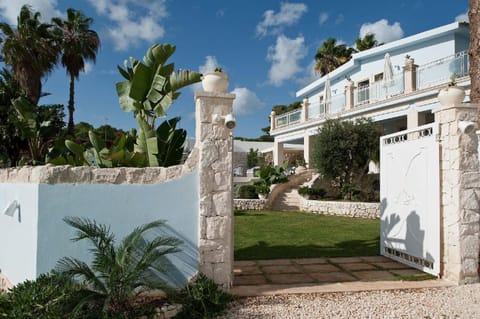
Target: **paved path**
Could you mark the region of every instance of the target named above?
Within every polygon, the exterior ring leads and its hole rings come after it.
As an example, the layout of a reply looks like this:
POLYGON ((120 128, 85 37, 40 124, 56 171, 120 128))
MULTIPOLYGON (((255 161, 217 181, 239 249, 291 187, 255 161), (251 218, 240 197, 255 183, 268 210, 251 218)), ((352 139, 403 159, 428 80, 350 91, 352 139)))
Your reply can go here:
POLYGON ((247 261, 236 261, 234 265, 234 286, 230 292, 240 296, 249 296, 292 293, 338 292, 351 291, 360 291, 394 289, 423 288, 453 286, 453 283, 442 280, 434 280, 406 281, 401 279, 423 279, 428 278, 425 273, 382 256, 370 256, 366 257, 326 258, 265 260, 247 261))

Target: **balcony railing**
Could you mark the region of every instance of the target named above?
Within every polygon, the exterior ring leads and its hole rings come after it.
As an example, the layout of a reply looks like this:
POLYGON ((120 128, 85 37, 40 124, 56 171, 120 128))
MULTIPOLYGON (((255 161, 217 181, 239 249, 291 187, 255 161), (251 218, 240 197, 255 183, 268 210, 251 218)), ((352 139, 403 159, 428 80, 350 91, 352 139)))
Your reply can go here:
MULTIPOLYGON (((449 82, 452 75, 454 74, 459 78, 464 77, 469 75, 469 60, 467 51, 463 51, 418 67, 416 69, 416 84, 414 78, 411 72, 408 77, 404 72, 395 74, 392 80, 388 82, 381 80, 369 85, 353 89, 353 103, 349 107, 353 109, 360 106, 383 101, 403 94, 406 90, 404 85, 409 85, 409 90, 417 90, 443 84, 449 82)), ((318 100, 310 100, 307 109, 308 115, 306 120, 319 119, 324 118, 328 115, 333 115, 340 112, 345 111, 347 99, 345 94, 337 94, 332 97, 330 101, 326 103, 318 100)), ((275 117, 275 129, 293 125, 303 122, 305 118, 302 109, 298 109, 275 117)))
POLYGON ((355 106, 372 103, 384 100, 400 94, 403 94, 404 90, 404 73, 396 73, 392 79, 393 80, 385 81, 382 80, 360 88, 356 88, 354 91, 354 104, 355 106))
POLYGON ((298 109, 287 113, 285 113, 275 118, 275 123, 277 128, 280 127, 288 126, 300 122, 302 118, 302 109, 298 109))
POLYGON ((417 89, 426 88, 450 81, 450 77, 454 74, 458 77, 468 76, 469 72, 469 57, 467 51, 463 51, 433 62, 420 66, 417 70, 417 89))

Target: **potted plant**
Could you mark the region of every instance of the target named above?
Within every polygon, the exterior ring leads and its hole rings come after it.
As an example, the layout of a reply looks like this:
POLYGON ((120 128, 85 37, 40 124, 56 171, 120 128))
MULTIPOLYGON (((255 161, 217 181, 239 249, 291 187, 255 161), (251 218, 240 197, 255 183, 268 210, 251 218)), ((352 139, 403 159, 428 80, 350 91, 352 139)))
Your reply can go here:
POLYGON ((270 187, 267 184, 263 183, 259 183, 255 185, 256 194, 257 192, 259 199, 266 199, 270 191, 270 187))
POLYGON ((213 71, 215 72, 210 72, 203 74, 202 79, 202 84, 203 90, 207 92, 220 93, 226 93, 229 83, 229 79, 227 74, 222 72, 222 68, 218 67, 213 71))
POLYGON ((450 82, 449 82, 447 87, 443 88, 439 91, 438 98, 440 104, 447 107, 452 106, 456 106, 462 104, 465 96, 465 90, 461 87, 457 86, 456 78, 456 74, 452 74, 450 78, 450 82))

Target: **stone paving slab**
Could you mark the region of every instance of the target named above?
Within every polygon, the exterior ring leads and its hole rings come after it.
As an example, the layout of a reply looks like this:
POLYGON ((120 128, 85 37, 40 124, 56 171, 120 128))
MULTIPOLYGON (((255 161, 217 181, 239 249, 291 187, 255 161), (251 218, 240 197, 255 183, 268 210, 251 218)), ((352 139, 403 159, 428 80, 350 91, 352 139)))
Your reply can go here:
POLYGON ((411 267, 407 265, 398 262, 392 261, 388 262, 383 262, 377 263, 379 262, 371 263, 374 265, 380 268, 387 269, 411 269, 411 267))
POLYGON ((364 263, 348 263, 344 264, 340 264, 340 267, 346 270, 351 271, 370 270, 377 270, 378 268, 370 264, 364 263))
POLYGON ((330 258, 328 259, 329 261, 330 262, 338 264, 349 263, 360 263, 364 261, 359 257, 338 257, 336 258, 330 258))
POLYGON ((353 282, 342 282, 327 284, 314 284, 310 283, 302 284, 278 285, 266 284, 268 285, 242 286, 233 287, 230 291, 232 294, 245 297, 250 296, 293 294, 320 293, 343 292, 376 291, 374 290, 395 290, 414 289, 437 288, 457 286, 455 283, 445 280, 437 280, 411 281, 386 281, 364 282, 355 281, 353 282))
POLYGON ((303 270, 307 273, 314 272, 337 272, 342 270, 334 265, 328 264, 318 264, 316 265, 304 265, 302 266, 303 270))
POLYGON ((303 258, 301 259, 293 259, 292 262, 302 265, 313 264, 324 264, 328 263, 328 259, 326 258, 303 258))
POLYGON ((412 287, 442 287, 450 283, 440 280, 401 281, 398 276, 420 276, 425 274, 423 272, 382 256, 369 256, 365 257, 280 259, 272 260, 234 261, 234 286, 231 291, 235 294, 242 296, 283 293, 300 293, 338 291, 351 291, 397 289, 406 289, 412 287))
POLYGON ((333 283, 334 282, 340 282, 357 281, 358 279, 349 274, 345 272, 330 272, 326 273, 309 273, 309 276, 313 278, 317 281, 322 283, 325 282, 333 283))
POLYGON ((361 280, 366 280, 370 281, 379 280, 395 280, 396 278, 393 274, 385 270, 375 270, 371 271, 358 271, 354 273, 355 276, 361 280))
POLYGON ((290 284, 307 283, 311 283, 316 281, 311 277, 305 274, 265 274, 265 275, 269 281, 273 284, 290 284))
POLYGON ((291 273, 301 273, 302 271, 300 268, 293 265, 279 265, 277 266, 263 266, 262 269, 263 272, 268 274, 272 274, 291 273))

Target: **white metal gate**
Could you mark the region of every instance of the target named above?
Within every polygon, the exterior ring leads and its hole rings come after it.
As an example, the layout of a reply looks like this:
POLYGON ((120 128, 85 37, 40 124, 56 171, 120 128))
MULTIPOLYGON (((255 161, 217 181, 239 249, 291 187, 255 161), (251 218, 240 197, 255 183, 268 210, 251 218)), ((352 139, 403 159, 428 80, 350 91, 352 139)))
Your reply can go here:
POLYGON ((380 238, 381 254, 398 261, 436 276, 440 273, 440 225, 439 144, 436 140, 438 127, 435 123, 381 137, 380 154, 380 177, 381 185, 380 189, 381 207, 381 234, 380 238))

